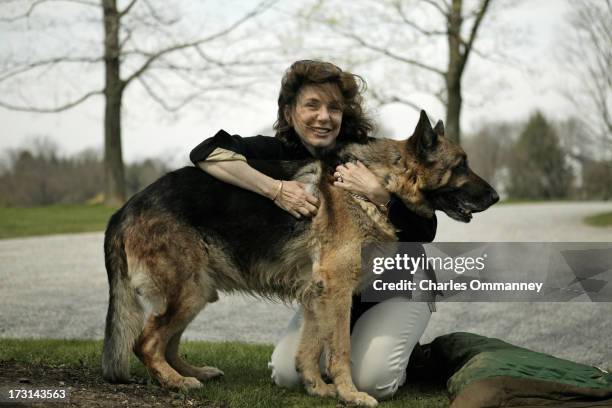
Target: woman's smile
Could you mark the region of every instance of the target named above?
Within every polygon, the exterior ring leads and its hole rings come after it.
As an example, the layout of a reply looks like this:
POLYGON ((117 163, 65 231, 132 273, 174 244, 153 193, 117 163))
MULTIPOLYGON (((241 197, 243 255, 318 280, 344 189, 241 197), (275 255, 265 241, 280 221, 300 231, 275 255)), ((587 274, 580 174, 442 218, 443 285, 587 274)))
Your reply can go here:
POLYGON ((334 128, 328 127, 318 127, 308 126, 308 128, 314 132, 317 136, 326 137, 333 129, 334 128))

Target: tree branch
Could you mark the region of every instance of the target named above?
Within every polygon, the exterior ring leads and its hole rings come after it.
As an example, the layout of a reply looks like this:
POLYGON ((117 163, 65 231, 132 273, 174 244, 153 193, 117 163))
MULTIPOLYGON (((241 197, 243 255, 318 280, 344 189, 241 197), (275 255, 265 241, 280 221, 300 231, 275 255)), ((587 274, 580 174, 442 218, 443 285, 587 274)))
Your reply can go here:
POLYGON ((14 22, 25 18, 29 18, 38 6, 44 3, 53 2, 67 2, 96 7, 100 7, 100 5, 91 1, 83 0, 36 0, 30 4, 28 8, 25 13, 16 16, 10 17, 4 17, 0 18, 0 22, 14 22))
POLYGON ((129 26, 127 27, 123 27, 126 33, 125 37, 120 41, 119 48, 121 51, 122 56, 123 55, 127 55, 123 52, 123 50, 125 46, 131 39, 133 34, 133 30, 129 26))
POLYGON ((377 46, 366 41, 359 36, 353 33, 349 33, 338 30, 332 27, 329 27, 334 31, 341 35, 352 39, 357 42, 362 46, 386 56, 395 60, 401 62, 412 65, 431 72, 435 73, 443 77, 447 74, 445 72, 435 67, 421 62, 417 60, 408 58, 397 54, 392 52, 387 49, 377 46))
POLYGON ((166 103, 164 99, 156 93, 142 77, 137 77, 138 81, 143 87, 148 95, 160 106, 166 111, 173 112, 177 110, 166 103))
POLYGON ((95 57, 90 58, 84 57, 67 57, 57 57, 45 60, 33 62, 33 63, 21 66, 16 67, 9 69, 9 72, 4 74, 0 74, 0 82, 4 81, 10 78, 36 68, 47 66, 51 66, 62 63, 97 63, 103 61, 102 57, 95 57))
POLYGON ((143 75, 137 78, 138 81, 143 87, 149 96, 161 107, 165 110, 172 113, 177 112, 185 106, 197 100, 208 92, 232 90, 242 90, 250 86, 259 82, 256 80, 252 80, 247 83, 233 84, 229 84, 225 83, 214 86, 205 86, 196 83, 188 78, 179 75, 179 77, 189 85, 197 90, 190 93, 175 104, 170 104, 156 92, 150 84, 145 79, 143 75))
POLYGON ((416 30, 420 33, 426 36, 430 36, 447 35, 448 31, 431 30, 427 30, 418 25, 413 21, 409 19, 405 12, 403 6, 402 8, 403 2, 399 1, 395 3, 394 2, 394 6, 401 18, 404 23, 409 26, 416 30))
POLYGON ((581 112, 580 119, 593 135, 597 135, 600 141, 612 142, 612 119, 610 113, 609 96, 612 91, 612 76, 609 68, 612 63, 612 32, 609 25, 612 20, 612 3, 608 0, 606 4, 589 1, 577 1, 573 11, 568 20, 573 30, 573 35, 570 42, 564 48, 566 56, 563 62, 580 83, 581 89, 564 92, 564 96, 581 112))
MULTIPOLYGON (((460 72, 462 72, 467 62, 470 52, 472 48, 480 25, 486 12, 490 2, 490 0, 482 0, 481 5, 477 13, 476 18, 472 26, 469 37, 467 41, 464 46, 464 51, 461 56, 460 67, 460 72)), ((460 33, 456 34, 460 37, 460 33)))
POLYGON ((144 72, 157 60, 163 56, 176 51, 196 47, 200 45, 214 40, 224 36, 235 30, 245 22, 257 15, 262 13, 268 9, 279 0, 265 0, 260 3, 252 10, 246 14, 241 18, 226 28, 218 32, 211 35, 195 41, 181 44, 177 44, 163 49, 150 55, 146 62, 123 81, 123 87, 125 87, 132 81, 144 72))
POLYGON ((0 106, 10 110, 27 112, 42 113, 55 113, 67 110, 78 105, 82 103, 91 97, 97 95, 101 95, 105 92, 102 90, 94 90, 96 91, 91 91, 76 99, 66 104, 51 108, 46 108, 27 106, 20 106, 1 101, 0 102, 0 106))
POLYGON ((399 103, 407 106, 417 111, 421 111, 422 107, 415 103, 407 99, 393 95, 391 96, 387 95, 383 95, 374 90, 375 89, 370 88, 369 91, 373 99, 377 102, 377 106, 381 106, 393 103, 399 103))
POLYGON ((125 8, 125 9, 119 12, 119 18, 121 18, 125 15, 129 13, 132 8, 137 2, 139 0, 132 0, 125 8))
POLYGON ((447 8, 446 10, 438 3, 434 0, 420 0, 423 2, 432 6, 438 10, 444 17, 448 17, 449 13, 449 7, 447 3, 443 3, 445 4, 447 8))
POLYGON ((173 19, 171 18, 165 21, 163 17, 162 17, 148 0, 144 0, 144 4, 145 4, 149 11, 149 13, 157 23, 162 24, 160 25, 170 26, 176 23, 181 19, 177 17, 173 19))

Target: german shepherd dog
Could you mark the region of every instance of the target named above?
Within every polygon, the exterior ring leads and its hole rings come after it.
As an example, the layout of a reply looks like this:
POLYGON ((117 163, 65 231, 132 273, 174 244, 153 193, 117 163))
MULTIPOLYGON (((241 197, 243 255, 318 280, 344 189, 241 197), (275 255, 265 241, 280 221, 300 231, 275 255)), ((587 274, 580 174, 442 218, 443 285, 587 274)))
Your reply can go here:
POLYGON ((224 374, 215 367, 193 367, 180 357, 178 351, 181 334, 205 305, 218 299, 217 291, 241 291, 283 300, 295 300, 303 306, 304 317, 296 365, 308 393, 319 396, 336 396, 348 403, 371 407, 378 405, 374 398, 356 389, 351 378, 349 328, 351 299, 366 283, 361 275, 360 252, 362 243, 395 241, 396 232, 385 215, 375 205, 333 185, 329 180, 337 162, 360 160, 372 171, 388 191, 398 196, 409 209, 425 217, 432 217, 437 209, 457 220, 469 223, 473 212, 483 211, 499 199, 493 188, 469 169, 463 149, 444 136, 442 121, 433 128, 423 110, 414 134, 406 141, 382 139, 366 144, 347 144, 339 149, 334 160, 313 160, 302 162, 248 162, 254 167, 274 178, 300 180, 320 201, 319 213, 311 219, 296 219, 264 197, 216 180, 196 167, 186 167, 165 175, 132 198, 111 217, 105 235, 104 250, 110 290, 102 363, 104 378, 113 382, 129 381, 129 359, 132 349, 155 380, 165 387, 183 389, 200 388, 203 381, 224 374), (324 348, 327 352, 327 374, 334 383, 325 383, 320 373, 319 360, 324 348))

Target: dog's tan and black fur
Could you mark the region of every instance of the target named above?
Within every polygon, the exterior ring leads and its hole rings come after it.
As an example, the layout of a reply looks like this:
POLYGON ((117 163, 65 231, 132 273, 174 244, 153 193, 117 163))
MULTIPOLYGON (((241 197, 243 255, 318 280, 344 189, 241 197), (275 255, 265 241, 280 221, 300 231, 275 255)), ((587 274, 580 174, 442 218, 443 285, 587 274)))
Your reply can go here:
POLYGON ((308 392, 313 395, 333 396, 358 405, 375 406, 377 401, 365 393, 357 391, 351 379, 349 329, 351 298, 365 283, 360 271, 360 251, 363 241, 395 241, 395 229, 376 206, 332 185, 328 177, 338 161, 360 160, 369 167, 388 191, 395 194, 412 210, 425 217, 431 217, 435 210, 441 210, 458 220, 468 222, 472 212, 484 210, 498 200, 495 191, 468 168, 463 150, 445 137, 441 122, 433 130, 424 111, 412 137, 405 141, 377 140, 365 145, 353 144, 344 146, 332 158, 307 162, 249 163, 275 178, 301 180, 320 200, 319 212, 313 219, 295 219, 263 197, 218 181, 196 168, 190 167, 169 173, 136 195, 111 218, 105 235, 105 258, 110 287, 110 298, 106 326, 102 366, 105 379, 126 382, 129 378, 128 358, 133 350, 154 378, 163 386, 186 389, 200 387, 202 381, 223 374, 215 367, 193 367, 180 357, 178 351, 181 334, 206 304, 218 300, 217 291, 242 291, 285 300, 297 300, 304 308, 304 318, 296 364, 308 392), (324 349, 328 350, 327 372, 334 383, 328 384, 322 379, 319 368, 320 355, 324 349))

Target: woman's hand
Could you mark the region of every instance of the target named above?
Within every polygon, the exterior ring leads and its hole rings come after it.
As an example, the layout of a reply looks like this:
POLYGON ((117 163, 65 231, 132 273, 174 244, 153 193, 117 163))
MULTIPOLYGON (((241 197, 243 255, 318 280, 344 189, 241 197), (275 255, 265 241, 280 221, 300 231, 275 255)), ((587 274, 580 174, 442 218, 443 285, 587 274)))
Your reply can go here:
POLYGON ((364 195, 372 202, 378 205, 384 205, 389 201, 390 195, 380 183, 373 173, 361 162, 357 160, 357 165, 351 162, 337 166, 334 176, 335 180, 334 185, 357 194, 364 195))
POLYGON ((274 203, 281 208, 287 211, 295 217, 300 218, 304 216, 308 217, 316 215, 318 208, 318 199, 314 196, 306 191, 303 183, 296 181, 282 181, 282 188, 275 200, 274 203))

